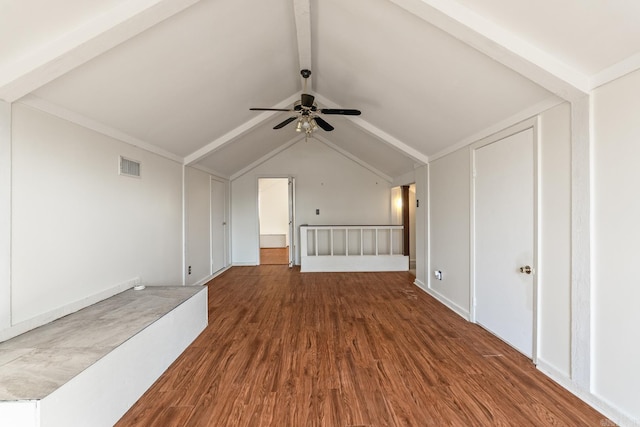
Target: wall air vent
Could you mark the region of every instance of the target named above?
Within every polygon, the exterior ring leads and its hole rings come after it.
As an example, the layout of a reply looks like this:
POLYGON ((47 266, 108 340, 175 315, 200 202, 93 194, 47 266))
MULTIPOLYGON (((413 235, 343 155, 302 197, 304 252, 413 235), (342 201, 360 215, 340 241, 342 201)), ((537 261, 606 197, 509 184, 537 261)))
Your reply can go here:
POLYGON ((119 174, 132 177, 141 177, 141 163, 137 161, 133 160, 120 156, 119 167, 119 174))

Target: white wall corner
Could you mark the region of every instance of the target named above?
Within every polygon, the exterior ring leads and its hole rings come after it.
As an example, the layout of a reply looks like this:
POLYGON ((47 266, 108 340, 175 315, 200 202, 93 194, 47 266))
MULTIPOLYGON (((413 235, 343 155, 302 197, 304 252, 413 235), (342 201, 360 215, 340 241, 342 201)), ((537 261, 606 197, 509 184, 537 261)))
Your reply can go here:
POLYGON ((571 377, 574 384, 581 389, 591 390, 591 234, 591 110, 591 103, 589 95, 571 102, 571 261, 571 377))
POLYGON ((12 119, 11 108, 11 104, 0 100, 0 331, 10 328, 11 324, 11 214, 12 210, 11 201, 11 161, 12 157, 11 150, 11 123, 12 119))
MULTIPOLYGON (((633 420, 626 415, 614 406, 576 384, 566 374, 540 359, 538 359, 536 368, 555 382, 583 401, 618 425, 623 426, 638 426, 638 420, 633 420)), ((604 419, 601 421, 604 423, 604 419)))
POLYGON ((142 283, 140 277, 134 277, 105 290, 57 308, 11 326, 10 329, 0 330, 0 342, 14 337, 60 318, 106 299, 142 283))

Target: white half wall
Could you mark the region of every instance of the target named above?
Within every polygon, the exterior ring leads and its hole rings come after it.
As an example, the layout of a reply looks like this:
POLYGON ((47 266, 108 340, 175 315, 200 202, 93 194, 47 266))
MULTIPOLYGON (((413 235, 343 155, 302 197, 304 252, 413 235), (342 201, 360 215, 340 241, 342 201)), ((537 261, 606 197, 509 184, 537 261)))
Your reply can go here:
POLYGON ((640 424, 640 339, 637 328, 640 323, 640 281, 637 268, 640 257, 640 118, 640 72, 635 72, 594 90, 592 110, 594 134, 592 145, 593 172, 592 181, 593 197, 592 272, 592 393, 633 420, 636 424, 640 424))
POLYGON ((147 285, 174 285, 182 283, 182 168, 180 164, 21 104, 14 104, 12 118, 12 219, 12 326, 54 312, 97 295, 107 296, 113 290, 138 278, 147 285), (119 155, 141 162, 141 179, 118 175, 119 155))
MULTIPOLYGON (((232 181, 231 185, 232 197, 232 259, 234 265, 256 265, 258 261, 259 240, 258 231, 258 177, 294 176, 296 180, 296 235, 300 224, 321 225, 341 224, 352 225, 388 224, 390 220, 390 183, 324 144, 312 139, 308 142, 300 141, 244 175, 232 181), (316 208, 321 214, 316 215, 316 208)), ((300 250, 296 248, 296 265, 300 262, 300 250)))
POLYGON ((469 259, 470 237, 470 153, 467 147, 429 163, 429 203, 430 267, 427 273, 427 284, 430 291, 438 295, 443 302, 459 314, 468 319, 470 310, 470 287, 469 283, 470 265, 469 259), (434 276, 435 269, 443 272, 442 280, 437 280, 434 276))

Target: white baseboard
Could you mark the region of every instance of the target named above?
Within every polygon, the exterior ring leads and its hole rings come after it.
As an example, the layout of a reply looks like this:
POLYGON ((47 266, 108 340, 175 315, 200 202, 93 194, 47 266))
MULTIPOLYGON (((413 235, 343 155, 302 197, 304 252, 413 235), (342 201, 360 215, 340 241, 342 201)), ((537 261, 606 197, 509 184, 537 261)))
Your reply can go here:
POLYGON ((413 283, 426 293, 433 297, 444 305, 451 310, 468 321, 470 321, 470 315, 469 311, 465 309, 441 294, 434 290, 427 287, 423 282, 416 279, 413 283))
POLYGON ((232 266, 256 266, 258 265, 255 261, 253 262, 236 262, 232 263, 232 266))
POLYGON ((18 323, 11 326, 10 328, 0 331, 0 342, 4 341, 46 324, 108 298, 135 286, 141 283, 140 277, 135 277, 114 286, 92 295, 55 309, 18 323))
MULTIPOLYGON (((538 358, 537 365, 537 369, 539 370, 551 379, 602 414, 621 427, 636 427, 640 426, 640 420, 633 420, 619 409, 587 390, 581 388, 571 381, 571 379, 553 366, 538 358)), ((608 425, 603 418, 601 425, 608 425)))
POLYGON ((211 280, 220 275, 231 268, 231 266, 226 266, 228 267, 223 268, 212 274, 207 276, 204 278, 192 284, 186 285, 189 286, 203 286, 211 280))

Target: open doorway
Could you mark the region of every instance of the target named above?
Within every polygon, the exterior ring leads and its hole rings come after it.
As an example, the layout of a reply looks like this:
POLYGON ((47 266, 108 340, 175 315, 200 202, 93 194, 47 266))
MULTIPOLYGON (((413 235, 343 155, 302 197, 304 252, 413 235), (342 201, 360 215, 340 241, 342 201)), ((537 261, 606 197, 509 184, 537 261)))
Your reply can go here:
POLYGON ((290 222, 290 203, 289 178, 258 178, 259 223, 259 264, 290 265, 290 247, 291 243, 290 222))
POLYGON ((409 257, 409 269, 415 276, 416 264, 416 189, 415 184, 411 184, 392 188, 392 225, 404 225, 403 242, 403 254, 409 257))

